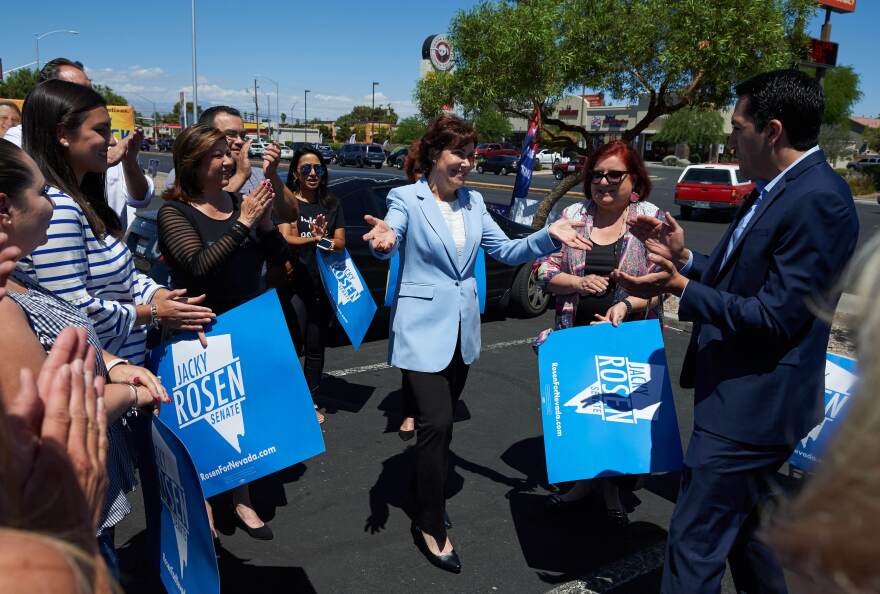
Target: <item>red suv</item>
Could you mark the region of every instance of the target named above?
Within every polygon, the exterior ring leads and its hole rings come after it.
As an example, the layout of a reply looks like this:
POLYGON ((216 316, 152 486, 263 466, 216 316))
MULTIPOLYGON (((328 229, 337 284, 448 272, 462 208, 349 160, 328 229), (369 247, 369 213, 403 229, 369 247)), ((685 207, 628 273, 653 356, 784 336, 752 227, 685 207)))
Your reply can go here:
POLYGON ((558 181, 570 173, 575 173, 579 175, 583 175, 583 170, 587 157, 584 155, 579 155, 565 162, 555 163, 552 168, 554 176, 558 181))
POLYGON ((480 143, 475 150, 475 157, 479 160, 487 159, 490 157, 498 155, 506 155, 519 156, 520 152, 515 146, 509 143, 480 143))

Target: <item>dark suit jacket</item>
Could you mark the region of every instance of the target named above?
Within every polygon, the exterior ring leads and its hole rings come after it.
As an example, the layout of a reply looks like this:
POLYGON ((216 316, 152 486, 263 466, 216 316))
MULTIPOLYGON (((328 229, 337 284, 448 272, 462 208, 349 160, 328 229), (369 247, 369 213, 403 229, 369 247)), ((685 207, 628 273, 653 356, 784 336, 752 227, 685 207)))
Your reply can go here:
POLYGON ((727 261, 721 265, 731 234, 750 203, 745 204, 710 257, 694 253, 694 264, 687 276, 691 279, 681 297, 679 319, 694 322, 693 333, 683 367, 681 384, 695 389, 694 425, 724 437, 747 444, 792 445, 820 421, 823 405, 825 354, 830 331, 829 324, 817 318, 810 306, 811 298, 829 295, 854 250, 858 234, 858 222, 849 186, 827 164, 821 150, 802 160, 781 179, 759 205, 727 261))

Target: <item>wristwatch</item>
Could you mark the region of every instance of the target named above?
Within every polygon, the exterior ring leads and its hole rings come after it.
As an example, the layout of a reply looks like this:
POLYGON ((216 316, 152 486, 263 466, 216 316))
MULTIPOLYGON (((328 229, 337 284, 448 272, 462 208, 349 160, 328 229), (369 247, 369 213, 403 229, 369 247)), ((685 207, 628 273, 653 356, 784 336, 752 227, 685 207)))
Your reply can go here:
POLYGON ((150 304, 150 327, 157 330, 160 326, 160 321, 158 313, 158 307, 154 304, 150 304))

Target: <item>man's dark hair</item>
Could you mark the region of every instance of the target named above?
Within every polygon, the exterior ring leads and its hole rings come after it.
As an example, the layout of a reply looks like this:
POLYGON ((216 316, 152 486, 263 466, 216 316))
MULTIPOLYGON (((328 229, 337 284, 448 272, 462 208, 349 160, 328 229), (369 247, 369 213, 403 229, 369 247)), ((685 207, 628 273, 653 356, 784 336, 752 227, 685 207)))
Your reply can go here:
POLYGON ((746 113, 755 121, 756 129, 761 132, 773 118, 780 121, 793 148, 803 151, 816 146, 825 106, 823 91, 819 82, 812 77, 798 70, 784 69, 761 73, 739 84, 736 88, 736 94, 740 97, 749 97, 746 113))
POLYGON ((62 57, 58 57, 48 62, 43 66, 38 75, 38 83, 59 78, 59 71, 61 67, 66 66, 74 67, 82 71, 85 71, 83 63, 79 61, 73 61, 62 57))
POLYGON ((241 112, 235 108, 230 106, 214 106, 203 111, 199 116, 198 123, 213 126, 216 115, 224 113, 241 118, 241 112))

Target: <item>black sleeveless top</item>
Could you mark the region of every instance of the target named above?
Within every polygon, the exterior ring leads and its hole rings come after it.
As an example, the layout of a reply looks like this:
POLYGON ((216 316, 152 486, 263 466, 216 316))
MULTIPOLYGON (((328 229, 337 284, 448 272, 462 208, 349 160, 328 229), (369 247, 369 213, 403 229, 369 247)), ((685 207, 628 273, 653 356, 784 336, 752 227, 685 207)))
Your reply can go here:
MULTIPOLYGON (((618 265, 620 250, 623 245, 623 238, 611 244, 603 245, 594 243, 592 250, 586 253, 586 264, 584 268, 584 275, 591 274, 607 278, 618 265)), ((613 304, 616 285, 610 278, 607 290, 601 294, 580 296, 574 320, 574 326, 588 325, 592 322, 596 321, 595 314, 604 315, 613 304)))

